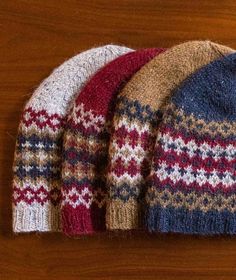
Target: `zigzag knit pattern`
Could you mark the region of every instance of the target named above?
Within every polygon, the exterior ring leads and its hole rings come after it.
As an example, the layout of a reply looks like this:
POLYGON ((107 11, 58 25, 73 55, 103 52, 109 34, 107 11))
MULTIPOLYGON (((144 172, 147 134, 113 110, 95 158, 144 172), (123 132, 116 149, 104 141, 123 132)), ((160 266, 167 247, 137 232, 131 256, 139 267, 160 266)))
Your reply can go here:
POLYGON ((182 44, 174 47, 156 57, 146 65, 133 77, 120 94, 118 98, 113 123, 114 129, 111 138, 109 150, 109 164, 107 180, 109 192, 109 202, 107 208, 106 220, 108 229, 136 229, 143 226, 145 207, 145 201, 144 197, 147 186, 147 176, 149 175, 151 162, 158 124, 160 120, 162 109, 170 97, 173 89, 187 78, 191 74, 198 69, 224 54, 231 53, 231 49, 209 42, 194 41, 182 44))
POLYGON ((64 159, 62 173, 63 178, 62 201, 62 212, 63 232, 69 235, 86 234, 105 230, 105 216, 107 196, 106 183, 106 171, 110 130, 110 126, 114 111, 114 107, 117 95, 125 83, 129 80, 131 76, 156 55, 162 51, 161 49, 147 49, 132 52, 118 58, 107 65, 94 76, 84 88, 80 95, 76 100, 73 109, 68 117, 66 131, 64 137, 64 159))
POLYGON ((202 68, 188 78, 173 94, 172 102, 168 106, 159 129, 158 134, 150 179, 151 184, 147 194, 148 209, 147 216, 147 224, 150 231, 175 232, 197 234, 236 234, 236 200, 235 196, 236 184, 236 78, 236 54, 234 53, 213 62, 202 68))
POLYGON ((42 83, 36 90, 30 100, 26 105, 22 115, 17 138, 13 168, 14 173, 13 184, 13 231, 18 232, 43 231, 57 231, 61 229, 60 219, 61 183, 61 162, 62 138, 65 117, 69 109, 71 101, 88 79, 99 69, 107 63, 119 56, 130 51, 128 48, 118 46, 108 45, 103 47, 92 49, 76 56, 65 62, 59 67, 46 79, 42 83))

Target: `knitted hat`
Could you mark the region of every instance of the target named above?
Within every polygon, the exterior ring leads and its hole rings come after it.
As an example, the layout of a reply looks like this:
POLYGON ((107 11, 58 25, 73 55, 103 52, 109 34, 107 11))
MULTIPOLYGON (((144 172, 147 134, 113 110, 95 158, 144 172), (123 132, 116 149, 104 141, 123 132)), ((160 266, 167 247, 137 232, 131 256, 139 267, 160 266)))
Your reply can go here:
POLYGON ((61 158, 61 149, 64 118, 68 111, 70 103, 76 93, 78 93, 86 81, 102 66, 120 55, 131 51, 130 49, 118 46, 108 45, 106 46, 92 49, 76 56, 65 62, 59 67, 46 79, 42 83, 36 90, 29 101, 26 105, 20 122, 16 145, 15 156, 13 167, 14 172, 13 185, 13 231, 18 232, 43 231, 58 231, 60 228, 59 209, 61 181, 60 180, 61 158))
POLYGON ((114 104, 118 93, 124 84, 140 67, 146 63, 162 50, 156 49, 148 49, 129 53, 116 59, 107 65, 94 76, 84 88, 76 100, 73 109, 68 117, 67 122, 66 131, 64 135, 64 160, 62 174, 63 179, 62 200, 62 220, 64 233, 71 235, 91 233, 105 229, 105 214, 107 193, 105 185, 106 181, 106 170, 110 129, 110 123, 112 119, 114 110, 114 104))
POLYGON ((133 77, 120 94, 117 101, 117 105, 113 121, 114 130, 111 139, 109 151, 109 166, 107 183, 110 197, 107 209, 107 215, 106 220, 108 229, 135 229, 139 227, 142 221, 143 211, 142 206, 146 189, 146 178, 150 171, 150 163, 155 141, 155 132, 157 128, 157 122, 161 115, 160 110, 167 101, 173 89, 192 73, 204 65, 226 53, 230 53, 234 50, 206 41, 196 41, 186 43, 176 46, 155 58, 147 64, 133 77))
POLYGON ((162 123, 159 127, 151 176, 151 186, 148 191, 147 199, 149 206, 147 223, 150 231, 173 232, 207 234, 236 234, 236 228, 236 110, 236 52, 213 62, 202 68, 192 75, 173 92, 173 97, 164 114, 162 123))

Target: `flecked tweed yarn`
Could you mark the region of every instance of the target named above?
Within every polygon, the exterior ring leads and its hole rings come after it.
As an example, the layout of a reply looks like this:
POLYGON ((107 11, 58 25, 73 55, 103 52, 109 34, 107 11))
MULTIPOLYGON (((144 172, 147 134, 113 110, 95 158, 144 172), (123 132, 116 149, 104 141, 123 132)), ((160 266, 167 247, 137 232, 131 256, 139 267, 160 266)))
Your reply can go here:
POLYGON ((142 227, 144 209, 143 207, 147 185, 146 179, 150 172, 151 159, 155 142, 157 126, 158 121, 161 117, 162 109, 170 97, 172 90, 196 70, 223 55, 234 52, 231 49, 208 41, 192 41, 174 47, 156 57, 137 72, 127 85, 123 89, 118 98, 113 123, 114 130, 111 139, 109 150, 109 166, 108 170, 107 181, 109 192, 109 201, 107 206, 106 223, 108 229, 136 229, 142 227))
POLYGON ((61 151, 64 120, 70 106, 70 102, 89 78, 100 68, 107 63, 119 56, 130 51, 128 48, 112 45, 109 45, 92 49, 82 53, 72 58, 53 71, 51 75, 41 83, 25 106, 19 126, 13 168, 14 173, 13 184, 13 232, 19 232, 42 231, 56 231, 60 230, 60 212, 61 182, 60 178, 61 166, 61 151))
POLYGON ((214 61, 197 71, 186 79, 173 93, 173 97, 164 114, 162 122, 159 127, 151 176, 151 185, 147 195, 147 200, 149 205, 147 222, 150 231, 173 232, 196 234, 236 234, 236 125, 236 52, 214 61))
POLYGON ((64 159, 62 173, 63 180, 62 199, 62 214, 63 232, 69 235, 86 234, 105 230, 105 215, 107 195, 106 186, 106 170, 110 129, 110 125, 113 115, 116 97, 120 90, 130 77, 146 63, 156 55, 162 51, 161 49, 146 49, 129 53, 122 56, 111 62, 98 72, 86 85, 76 100, 67 121, 66 131, 64 135, 64 159))

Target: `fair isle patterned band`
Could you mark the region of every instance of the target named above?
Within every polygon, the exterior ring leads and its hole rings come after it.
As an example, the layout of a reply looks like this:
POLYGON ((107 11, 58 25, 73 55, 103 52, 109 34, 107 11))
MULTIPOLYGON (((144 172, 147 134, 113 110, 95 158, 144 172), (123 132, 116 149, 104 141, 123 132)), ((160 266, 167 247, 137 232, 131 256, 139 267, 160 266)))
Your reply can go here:
POLYGON ((23 113, 21 126, 19 130, 16 144, 13 186, 13 219, 14 223, 13 227, 15 230, 24 228, 24 231, 36 231, 40 227, 42 231, 52 227, 55 231, 60 227, 59 204, 61 196, 60 189, 61 152, 61 136, 63 129, 63 119, 57 114, 50 115, 44 110, 37 111, 29 107, 23 113))
POLYGON ((95 168, 99 168, 103 169, 107 161, 104 148, 108 139, 108 128, 105 122, 105 118, 101 115, 97 115, 90 111, 86 111, 83 102, 75 106, 72 114, 68 117, 66 132, 64 138, 63 184, 62 195, 62 205, 64 221, 71 222, 72 229, 69 234, 90 233, 99 230, 105 230, 105 203, 108 196, 104 190, 105 182, 104 177, 94 176, 100 173, 95 168), (76 174, 76 176, 71 175, 76 174))
POLYGON ((108 179, 109 199, 107 214, 107 224, 110 229, 136 229, 142 226, 143 206, 144 195, 146 188, 146 178, 150 170, 150 163, 154 145, 155 135, 155 126, 161 118, 161 112, 152 110, 148 105, 142 106, 137 100, 133 101, 125 97, 119 97, 117 101, 117 106, 114 121, 114 130, 109 149, 110 160, 109 165, 108 179))
POLYGON ((207 234, 218 233, 236 233, 236 197, 235 193, 236 185, 236 151, 236 147, 234 129, 236 123, 228 122, 215 122, 207 123, 202 120, 197 119, 192 115, 185 115, 182 110, 171 104, 165 114, 164 122, 159 127, 157 142, 154 154, 157 155, 154 159, 153 166, 154 171, 151 175, 151 188, 149 188, 147 195, 147 204, 149 205, 148 216, 148 226, 151 231, 159 230, 163 232, 173 231, 178 232, 207 234), (218 136, 214 131, 219 131, 218 136))

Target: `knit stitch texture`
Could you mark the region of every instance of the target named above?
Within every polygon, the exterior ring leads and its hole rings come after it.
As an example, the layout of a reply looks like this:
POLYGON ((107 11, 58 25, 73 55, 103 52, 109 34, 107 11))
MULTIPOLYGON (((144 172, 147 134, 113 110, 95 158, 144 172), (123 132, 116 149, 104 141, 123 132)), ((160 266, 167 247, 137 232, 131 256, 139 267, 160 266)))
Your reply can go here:
POLYGON ((71 101, 84 85, 87 80, 98 70, 107 63, 119 56, 130 51, 128 48, 118 46, 108 45, 106 46, 92 49, 82 53, 72 58, 53 71, 51 75, 41 83, 25 106, 19 126, 13 168, 14 173, 13 184, 13 232, 19 232, 42 231, 56 231, 60 230, 60 207, 59 207, 61 196, 61 160, 62 138, 65 117, 69 109, 71 101))
POLYGON ((62 173, 63 180, 62 199, 62 212, 63 232, 69 235, 87 234, 105 230, 105 214, 107 197, 106 182, 106 173, 108 149, 110 130, 110 124, 113 116, 116 97, 120 90, 130 77, 146 63, 161 51, 161 49, 148 49, 129 53, 118 58, 107 65, 96 74, 86 85, 76 100, 72 110, 67 119, 66 131, 64 137, 64 159, 62 173))
POLYGON ((236 234, 236 201, 235 197, 236 183, 236 75, 236 52, 212 62, 189 77, 173 93, 173 97, 164 114, 163 120, 159 128, 151 175, 151 184, 147 194, 147 201, 149 206, 147 216, 147 223, 150 231, 173 232, 196 234, 236 234))
POLYGON ((176 46, 159 55, 147 64, 139 71, 134 76, 121 92, 118 98, 113 123, 114 127, 109 149, 109 164, 107 180, 109 192, 109 202, 107 206, 106 221, 108 229, 135 229, 143 227, 145 199, 144 198, 147 186, 147 176, 149 175, 151 162, 158 124, 162 114, 162 110, 170 98, 172 90, 196 70, 223 55, 234 51, 230 49, 207 41, 192 41, 176 46))

